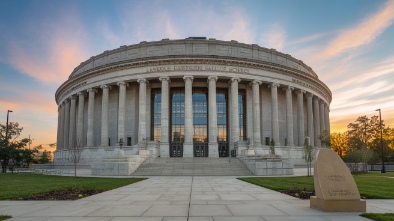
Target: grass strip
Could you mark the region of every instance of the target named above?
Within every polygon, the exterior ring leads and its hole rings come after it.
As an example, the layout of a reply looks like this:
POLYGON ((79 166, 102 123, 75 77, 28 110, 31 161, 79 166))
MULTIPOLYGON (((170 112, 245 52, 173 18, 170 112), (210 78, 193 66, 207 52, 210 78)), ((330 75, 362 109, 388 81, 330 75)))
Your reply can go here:
POLYGON ((7 200, 18 199, 38 194, 42 194, 50 191, 57 190, 76 189, 97 190, 101 192, 117 188, 143 180, 146 178, 107 178, 85 177, 73 177, 55 176, 35 174, 13 174, 8 173, 6 174, 0 174, 0 184, 1 188, 0 195, 0 200, 7 200))
POLYGON ((0 215, 0 221, 6 220, 12 218, 11 216, 5 215, 0 215))
POLYGON ((375 221, 394 221, 394 213, 376 214, 378 213, 363 213, 365 214, 361 214, 360 216, 371 219, 375 221))
MULTIPOLYGON (((388 172, 383 174, 379 172, 371 172, 367 174, 358 174, 353 176, 358 187, 361 197, 365 199, 394 199, 394 178, 389 178, 394 176, 394 172, 388 172)), ((301 176, 297 177, 259 177, 237 178, 244 181, 250 183, 280 192, 288 190, 301 189, 307 188, 308 189, 314 190, 313 176, 301 176)))

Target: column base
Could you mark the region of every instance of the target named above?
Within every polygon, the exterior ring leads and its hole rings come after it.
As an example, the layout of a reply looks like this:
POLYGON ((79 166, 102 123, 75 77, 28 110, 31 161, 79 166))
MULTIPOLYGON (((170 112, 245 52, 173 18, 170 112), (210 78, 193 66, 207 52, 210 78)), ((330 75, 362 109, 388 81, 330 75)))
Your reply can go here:
POLYGON ((183 146, 183 157, 194 157, 193 152, 193 143, 184 143, 183 146))
POLYGON ((218 148, 218 143, 209 143, 208 146, 208 154, 210 155, 207 155, 211 158, 215 158, 219 157, 218 148))
POLYGON ((169 157, 169 143, 160 143, 160 157, 169 157))

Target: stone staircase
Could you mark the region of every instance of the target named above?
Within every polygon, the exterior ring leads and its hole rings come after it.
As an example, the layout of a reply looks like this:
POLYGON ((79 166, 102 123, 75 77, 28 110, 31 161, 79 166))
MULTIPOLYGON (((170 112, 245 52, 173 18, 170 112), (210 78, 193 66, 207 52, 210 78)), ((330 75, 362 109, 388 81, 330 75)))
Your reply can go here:
POLYGON ((146 159, 132 175, 137 176, 253 176, 253 174, 239 159, 235 158, 231 158, 230 163, 228 158, 157 158, 155 159, 151 158, 146 159))
POLYGON ((91 169, 92 175, 105 176, 127 176, 133 173, 147 158, 147 154, 131 155, 125 155, 122 151, 122 154, 109 158, 104 158, 99 162, 92 163, 91 169))

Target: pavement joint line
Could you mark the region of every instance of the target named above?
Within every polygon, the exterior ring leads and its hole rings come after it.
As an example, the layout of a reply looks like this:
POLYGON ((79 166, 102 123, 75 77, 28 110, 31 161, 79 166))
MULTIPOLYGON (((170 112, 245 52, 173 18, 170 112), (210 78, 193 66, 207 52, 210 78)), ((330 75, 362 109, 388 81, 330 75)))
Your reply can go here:
POLYGON ((191 197, 193 190, 193 184, 194 178, 192 175, 191 179, 192 177, 191 184, 191 189, 189 195, 189 203, 188 212, 187 221, 189 221, 190 211, 191 201, 191 197))

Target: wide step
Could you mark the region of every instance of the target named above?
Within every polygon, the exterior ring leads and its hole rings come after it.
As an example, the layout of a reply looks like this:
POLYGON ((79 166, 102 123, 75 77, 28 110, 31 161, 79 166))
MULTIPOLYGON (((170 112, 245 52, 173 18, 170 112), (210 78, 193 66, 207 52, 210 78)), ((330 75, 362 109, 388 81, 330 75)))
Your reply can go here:
POLYGON ((154 176, 158 175, 169 176, 254 176, 251 172, 240 160, 236 158, 232 158, 230 162, 228 158, 162 158, 152 159, 148 158, 132 175, 145 176, 154 176))

